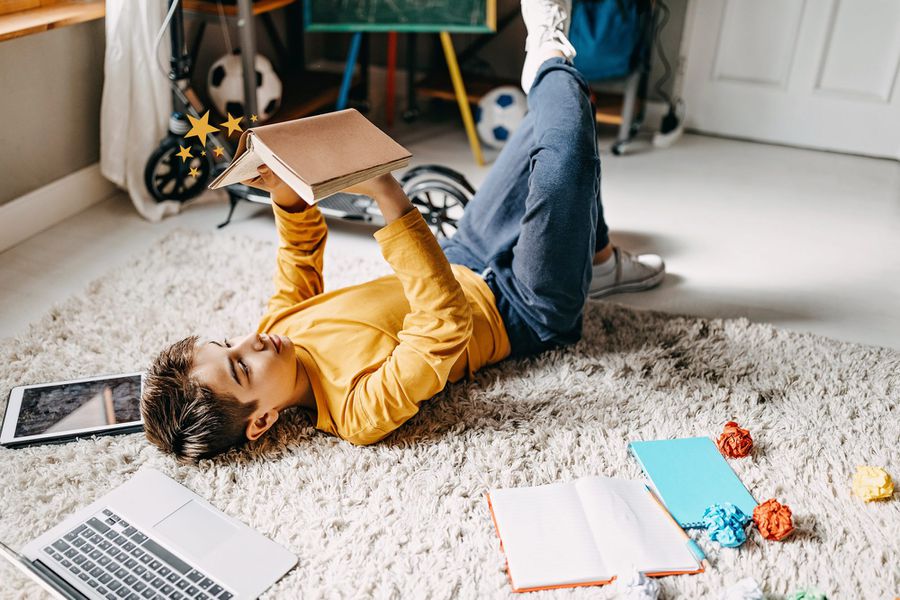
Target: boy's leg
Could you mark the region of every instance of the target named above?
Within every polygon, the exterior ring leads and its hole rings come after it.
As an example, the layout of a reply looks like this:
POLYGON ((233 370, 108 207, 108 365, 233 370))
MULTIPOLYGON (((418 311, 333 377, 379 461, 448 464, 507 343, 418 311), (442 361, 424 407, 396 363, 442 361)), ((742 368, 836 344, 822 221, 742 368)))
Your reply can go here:
MULTIPOLYGON (((478 271, 482 270, 491 258, 511 249, 519 237, 526 208, 526 200, 528 196, 534 140, 534 112, 528 112, 518 127, 502 149, 484 180, 466 207, 453 238, 441 238, 440 243, 450 262, 467 265, 478 271)), ((609 244, 608 227, 604 219, 598 183, 595 251, 599 251, 609 244)), ((593 105, 590 110, 593 115, 593 105)))
POLYGON ((542 340, 565 343, 577 340, 581 332, 582 313, 592 275, 592 260, 597 247, 598 220, 602 226, 601 237, 607 236, 600 209, 600 163, 596 140, 595 123, 587 83, 579 72, 563 58, 557 57, 544 61, 537 71, 528 96, 531 144, 528 150, 528 184, 517 238, 512 245, 489 257, 487 263, 496 274, 497 286, 542 340))
POLYGON ((467 206, 457 225, 457 231, 451 239, 443 238, 440 243, 449 261, 468 266, 479 273, 486 267, 490 258, 512 247, 519 235, 520 225, 525 209, 525 200, 528 190, 530 151, 532 144, 533 115, 528 113, 502 149, 484 180, 467 206))
POLYGON ((565 36, 570 10, 569 0, 523 0, 522 11, 529 32, 522 84, 527 93, 542 80, 540 92, 529 93, 530 112, 502 150, 489 175, 467 207, 454 238, 441 242, 448 259, 480 271, 488 265, 494 273, 489 276, 509 330, 510 320, 528 350, 578 340, 581 330, 581 312, 589 288, 592 296, 645 289, 660 283, 665 267, 658 255, 633 256, 610 245, 600 197, 600 168, 592 106, 586 81, 563 57, 573 58, 574 50, 565 36))
POLYGON ((536 85, 546 70, 559 70, 529 93, 529 112, 502 150, 476 194, 467 206, 454 237, 440 241, 448 260, 480 271, 490 265, 501 293, 524 323, 544 340, 574 341, 580 334, 582 311, 594 253, 607 245, 609 239, 600 199, 600 171, 593 111, 584 79, 563 58, 555 58, 541 66, 535 79, 536 85))

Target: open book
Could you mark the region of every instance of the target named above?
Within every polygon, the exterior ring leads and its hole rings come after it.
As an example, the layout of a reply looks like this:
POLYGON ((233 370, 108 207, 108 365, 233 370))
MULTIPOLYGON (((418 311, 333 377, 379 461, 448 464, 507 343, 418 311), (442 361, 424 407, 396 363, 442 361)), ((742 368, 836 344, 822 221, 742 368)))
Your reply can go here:
POLYGON ((604 477, 585 477, 575 481, 531 487, 492 490, 487 494, 489 507, 507 559, 508 573, 513 590, 519 592, 554 588, 607 584, 617 577, 636 570, 652 576, 700 572, 704 570, 702 552, 677 524, 642 482, 604 477))
POLYGON ((353 185, 406 166, 412 155, 353 108, 340 111, 251 128, 242 133, 233 161, 208 187, 214 189, 252 179, 258 175, 257 168, 264 163, 306 202, 313 203, 353 185))

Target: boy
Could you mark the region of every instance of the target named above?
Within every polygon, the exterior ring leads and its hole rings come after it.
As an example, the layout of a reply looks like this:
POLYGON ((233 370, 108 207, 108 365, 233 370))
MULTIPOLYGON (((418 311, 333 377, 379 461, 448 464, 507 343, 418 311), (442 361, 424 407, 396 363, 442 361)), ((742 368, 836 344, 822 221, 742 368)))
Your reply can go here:
POLYGON ((327 230, 322 215, 262 166, 258 177, 244 183, 270 191, 280 241, 275 279, 276 288, 256 333, 240 338, 201 340, 192 335, 161 352, 148 372, 141 408, 149 440, 184 463, 210 457, 266 433, 286 408, 296 407, 308 413, 316 428, 357 444, 371 444, 384 438, 418 411, 418 405, 452 383, 504 358, 529 355, 580 339, 585 298, 657 286, 665 272, 658 255, 632 256, 610 245, 600 199, 600 168, 592 106, 586 81, 569 63, 575 52, 566 37, 570 7, 564 0, 522 0, 522 13, 529 33, 521 84, 528 95, 529 110, 461 218, 455 237, 439 243, 393 177, 388 174, 346 190, 371 196, 379 205, 387 224, 373 234, 395 275, 323 294, 322 261, 327 230))

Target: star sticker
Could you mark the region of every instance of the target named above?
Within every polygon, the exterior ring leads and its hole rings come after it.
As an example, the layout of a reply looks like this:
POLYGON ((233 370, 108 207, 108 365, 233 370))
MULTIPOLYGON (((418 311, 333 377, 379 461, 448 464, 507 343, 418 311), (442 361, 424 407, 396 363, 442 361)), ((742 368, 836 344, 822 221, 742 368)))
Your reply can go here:
POLYGON ((190 153, 190 146, 186 147, 183 147, 179 145, 180 151, 179 153, 176 153, 176 155, 182 158, 183 162, 186 162, 188 158, 194 158, 190 153))
POLYGON ((224 149, 220 146, 216 146, 213 151, 214 151, 214 155, 217 157, 221 157, 223 154, 224 149))
POLYGON ((201 156, 206 156, 206 152, 204 149, 201 153, 201 156))
POLYGON ((218 127, 212 126, 208 123, 209 115, 209 110, 199 119, 197 119, 190 115, 187 115, 192 127, 189 132, 185 136, 185 138, 193 136, 200 138, 201 145, 205 147, 206 140, 206 136, 210 133, 218 131, 218 127))
POLYGON ((256 122, 258 118, 257 115, 253 114, 254 115, 251 115, 250 119, 252 122, 256 122))
POLYGON ((201 174, 200 173, 198 169, 194 167, 193 166, 190 170, 189 175, 193 177, 197 177, 201 174))
POLYGON ((223 127, 227 127, 228 131, 227 135, 230 136, 234 131, 241 132, 242 130, 239 123, 244 117, 234 117, 229 113, 227 112, 228 120, 220 125, 223 127))

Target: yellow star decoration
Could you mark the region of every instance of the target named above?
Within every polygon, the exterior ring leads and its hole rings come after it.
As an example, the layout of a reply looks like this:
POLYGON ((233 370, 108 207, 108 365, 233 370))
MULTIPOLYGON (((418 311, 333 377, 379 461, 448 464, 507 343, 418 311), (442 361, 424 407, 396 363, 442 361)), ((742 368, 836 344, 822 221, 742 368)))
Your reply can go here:
POLYGON ((227 127, 228 131, 227 135, 230 136, 234 131, 241 132, 242 130, 239 124, 243 117, 234 117, 229 113, 227 112, 228 120, 220 125, 223 127, 227 127))
POLYGON ((204 149, 201 153, 201 156, 206 156, 206 152, 204 149))
POLYGON ((205 146, 206 140, 206 136, 210 133, 218 131, 218 128, 209 124, 208 122, 209 116, 209 111, 207 111, 199 120, 190 115, 187 115, 192 127, 185 137, 197 136, 201 142, 201 146, 205 146))
POLYGON ((188 158, 194 158, 190 153, 190 146, 184 147, 179 145, 180 149, 180 153, 176 153, 176 155, 182 158, 183 162, 186 162, 188 158))
POLYGON ((223 150, 224 151, 223 147, 217 146, 215 146, 213 151, 215 156, 220 158, 223 154, 223 150))
POLYGON ((251 115, 250 119, 252 122, 256 122, 258 119, 257 115, 253 114, 254 115, 251 115))
POLYGON ((191 168, 189 174, 190 176, 194 177, 198 177, 200 174, 199 170, 196 168, 191 168))

